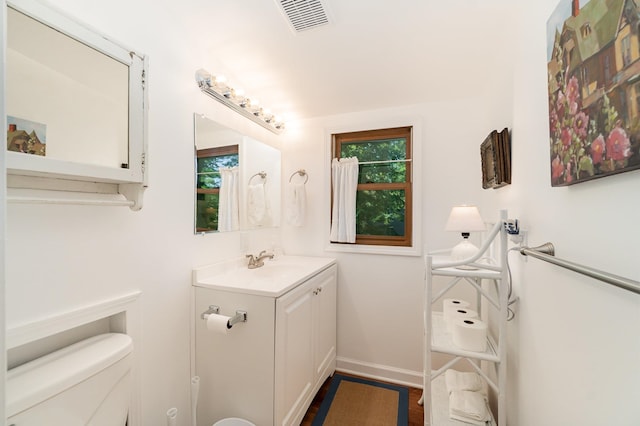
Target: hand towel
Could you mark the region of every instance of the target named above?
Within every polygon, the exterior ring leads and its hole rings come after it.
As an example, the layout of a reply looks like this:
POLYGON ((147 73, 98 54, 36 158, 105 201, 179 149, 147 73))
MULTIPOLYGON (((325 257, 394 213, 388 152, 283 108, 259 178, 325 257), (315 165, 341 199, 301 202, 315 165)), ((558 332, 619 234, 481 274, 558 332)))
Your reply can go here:
POLYGON ((293 226, 300 227, 304 225, 306 212, 306 192, 304 183, 296 183, 289 185, 287 212, 288 223, 293 226))
POLYGON ((247 196, 247 217, 250 224, 255 225, 262 225, 265 219, 266 213, 266 206, 265 185, 262 183, 250 185, 249 184, 247 196))
POLYGON ((449 414, 450 418, 482 426, 491 418, 489 412, 485 398, 480 393, 471 391, 454 391, 450 394, 449 403, 449 414))
POLYGON ((479 374, 472 372, 462 372, 451 369, 445 370, 445 377, 446 387, 449 394, 455 391, 476 391, 481 392, 485 397, 487 394, 486 384, 479 374))

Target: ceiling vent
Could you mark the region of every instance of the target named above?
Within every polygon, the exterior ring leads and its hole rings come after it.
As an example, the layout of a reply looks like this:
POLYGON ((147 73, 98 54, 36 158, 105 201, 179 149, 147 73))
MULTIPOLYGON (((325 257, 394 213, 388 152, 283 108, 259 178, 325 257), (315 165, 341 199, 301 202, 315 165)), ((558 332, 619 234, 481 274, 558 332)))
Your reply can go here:
POLYGON ((280 5, 284 13, 295 32, 300 32, 330 23, 325 7, 320 0, 276 0, 280 5))

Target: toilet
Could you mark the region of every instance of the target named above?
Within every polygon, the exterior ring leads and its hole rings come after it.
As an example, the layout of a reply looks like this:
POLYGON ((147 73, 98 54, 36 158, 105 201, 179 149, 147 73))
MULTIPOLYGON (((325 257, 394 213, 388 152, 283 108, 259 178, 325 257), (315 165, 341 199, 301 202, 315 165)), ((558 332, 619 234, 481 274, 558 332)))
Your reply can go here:
POLYGON ((6 395, 7 424, 61 426, 87 425, 106 426, 124 426, 127 421, 131 396, 131 361, 133 346, 130 336, 119 333, 107 333, 91 337, 14 368, 7 372, 6 395))
MULTIPOLYGON (((94 426, 123 426, 127 424, 131 394, 131 372, 133 344, 130 336, 119 333, 106 333, 91 337, 11 369, 7 372, 6 397, 7 424, 13 425, 82 426, 90 424, 94 426)), ((227 418, 216 422, 213 426, 255 426, 252 422, 238 418, 227 418)))

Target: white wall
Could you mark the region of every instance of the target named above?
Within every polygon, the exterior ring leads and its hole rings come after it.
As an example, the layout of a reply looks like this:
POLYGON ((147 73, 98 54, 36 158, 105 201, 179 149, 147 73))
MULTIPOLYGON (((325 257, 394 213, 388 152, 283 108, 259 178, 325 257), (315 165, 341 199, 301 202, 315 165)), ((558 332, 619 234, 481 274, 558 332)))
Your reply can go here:
MULTIPOLYGON (((514 282, 515 290, 520 299, 516 318, 510 326, 510 399, 509 424, 521 425, 539 424, 542 418, 547 425, 583 424, 588 425, 636 425, 640 420, 640 408, 637 403, 640 397, 640 296, 533 259, 526 260, 515 254, 511 256, 517 271, 514 282)), ((501 192, 498 204, 507 205, 529 230, 529 243, 535 245, 548 241, 553 242, 559 257, 640 281, 637 242, 640 232, 638 221, 640 172, 635 171, 563 188, 550 187, 546 81, 546 21, 558 3, 554 0, 539 2, 529 2, 520 9, 514 92, 513 159, 513 185, 501 192)))

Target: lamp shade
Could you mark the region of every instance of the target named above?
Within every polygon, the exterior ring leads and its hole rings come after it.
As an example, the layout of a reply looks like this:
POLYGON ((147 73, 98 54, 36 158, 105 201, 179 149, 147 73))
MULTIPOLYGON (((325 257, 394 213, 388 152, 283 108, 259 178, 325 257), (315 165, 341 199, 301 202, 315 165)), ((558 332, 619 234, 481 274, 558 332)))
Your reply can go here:
POLYGON ((467 233, 477 231, 485 231, 485 223, 484 223, 476 206, 463 205, 453 207, 445 227, 445 231, 454 231, 467 233))

